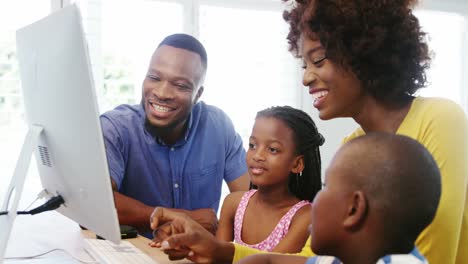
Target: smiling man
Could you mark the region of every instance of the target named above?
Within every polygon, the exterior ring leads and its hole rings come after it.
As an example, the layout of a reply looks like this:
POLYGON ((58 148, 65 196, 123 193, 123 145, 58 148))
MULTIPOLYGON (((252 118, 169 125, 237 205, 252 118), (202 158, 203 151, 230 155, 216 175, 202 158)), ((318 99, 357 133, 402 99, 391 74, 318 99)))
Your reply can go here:
POLYGON ((217 220, 216 213, 220 200, 222 181, 226 181, 231 191, 248 190, 248 178, 246 174, 245 153, 240 136, 235 132, 232 122, 222 110, 198 101, 204 90, 203 84, 207 68, 207 54, 202 44, 192 36, 184 34, 174 34, 165 38, 154 52, 143 84, 142 100, 140 105, 122 105, 100 116, 105 142, 115 201, 120 223, 137 227, 142 234, 149 237, 149 218, 155 207, 165 207, 184 212, 213 233, 216 229, 217 220))

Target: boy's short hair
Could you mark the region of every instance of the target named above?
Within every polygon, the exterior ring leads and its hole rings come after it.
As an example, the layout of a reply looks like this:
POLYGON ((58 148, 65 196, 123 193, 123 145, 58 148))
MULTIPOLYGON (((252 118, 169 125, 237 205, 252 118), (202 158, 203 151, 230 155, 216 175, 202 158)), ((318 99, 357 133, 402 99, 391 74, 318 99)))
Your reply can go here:
POLYGON ((441 181, 439 169, 434 159, 427 149, 417 141, 406 136, 384 133, 370 133, 352 140, 343 147, 353 148, 352 155, 363 161, 355 165, 356 176, 348 182, 365 191, 371 210, 377 211, 385 228, 385 237, 403 244, 399 245, 412 248, 417 237, 433 220, 439 203, 441 191, 441 181))

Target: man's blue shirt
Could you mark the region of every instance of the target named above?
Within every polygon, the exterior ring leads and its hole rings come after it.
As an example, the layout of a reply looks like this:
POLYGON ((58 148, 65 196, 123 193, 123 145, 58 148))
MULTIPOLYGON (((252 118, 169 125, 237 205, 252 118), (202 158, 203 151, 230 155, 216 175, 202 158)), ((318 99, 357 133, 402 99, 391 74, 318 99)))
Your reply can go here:
POLYGON ((120 193, 138 200, 150 206, 159 206, 191 210, 203 208, 211 208, 217 211, 220 199, 222 181, 230 182, 236 179, 247 171, 245 153, 240 136, 235 132, 232 122, 223 111, 215 107, 199 102, 194 106, 188 121, 188 128, 184 137, 171 146, 165 144, 160 140, 149 134, 145 128, 145 112, 141 105, 122 105, 102 115, 101 121, 110 173, 117 185, 120 193))

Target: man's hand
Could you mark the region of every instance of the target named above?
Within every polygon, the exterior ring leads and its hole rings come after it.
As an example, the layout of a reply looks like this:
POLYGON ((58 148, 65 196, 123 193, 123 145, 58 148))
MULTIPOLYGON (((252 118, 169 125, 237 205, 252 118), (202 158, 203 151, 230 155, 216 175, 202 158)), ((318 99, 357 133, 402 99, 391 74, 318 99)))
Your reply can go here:
POLYGON ((216 213, 213 209, 209 208, 204 208, 206 209, 200 209, 189 211, 185 211, 187 215, 198 223, 202 226, 212 234, 215 235, 217 230, 218 224, 218 219, 216 213))
MULTIPOLYGON (((210 208, 206 208, 193 210, 187 210, 171 208, 157 207, 153 210, 150 219, 154 219, 153 215, 158 214, 160 210, 164 209, 165 212, 171 211, 176 213, 185 215, 189 217, 200 224, 207 230, 214 235, 216 232, 218 224, 218 220, 216 214, 214 210, 210 208)), ((151 227, 153 230, 157 227, 164 225, 169 220, 157 219, 155 223, 155 228, 152 223, 151 227)))
MULTIPOLYGON (((184 258, 185 257, 192 261, 199 263, 231 263, 234 255, 234 246, 229 242, 217 240, 214 236, 198 223, 192 219, 186 214, 163 208, 156 208, 153 213, 151 219, 151 228, 156 229, 160 223, 170 222, 170 231, 166 230, 166 234, 169 235, 160 245, 166 254, 168 254, 171 260, 184 258)), ((150 246, 156 246, 157 242, 152 242, 150 246)))

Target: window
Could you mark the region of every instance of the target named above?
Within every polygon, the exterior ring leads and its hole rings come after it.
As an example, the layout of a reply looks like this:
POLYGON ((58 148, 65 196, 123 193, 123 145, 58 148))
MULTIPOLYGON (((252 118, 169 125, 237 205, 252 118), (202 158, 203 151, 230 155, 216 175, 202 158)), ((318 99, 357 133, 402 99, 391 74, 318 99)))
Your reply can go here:
POLYGON ((427 88, 421 89, 419 93, 424 96, 432 96, 448 98, 463 106, 464 104, 462 96, 463 74, 463 59, 464 35, 466 22, 462 15, 453 13, 426 10, 416 12, 424 31, 429 35, 429 41, 428 45, 434 56, 429 70, 427 74, 429 85, 427 88))
MULTIPOLYGON (((243 139, 244 147, 248 148, 248 141, 254 121, 255 116, 258 111, 270 106, 287 105, 298 107, 300 103, 299 95, 301 90, 298 84, 299 69, 298 64, 288 51, 286 38, 288 28, 282 17, 282 9, 268 10, 233 7, 224 7, 209 5, 200 5, 199 20, 199 38, 206 47, 208 55, 208 69, 204 92, 202 99, 208 103, 218 106, 226 112, 232 120, 236 129, 243 139)), ((221 200, 229 193, 228 188, 224 184, 221 200)))
POLYGON ((50 9, 50 5, 48 0, 32 1, 20 0, 22 1, 4 1, 0 3, 0 131, 5 132, 0 135, 5 135, 9 127, 17 125, 22 123, 22 102, 18 66, 16 58, 16 54, 15 31, 19 28, 24 26, 48 14, 50 9), (23 7, 30 4, 30 8, 26 9, 23 7))
POLYGON ((221 108, 229 115, 243 139, 246 148, 256 113, 256 112, 270 106, 285 105, 298 106, 300 89, 297 78, 299 69, 297 62, 288 51, 285 37, 287 33, 287 25, 282 18, 282 11, 278 10, 272 11, 257 10, 245 8, 236 8, 201 5, 200 10, 200 37, 207 49, 208 55, 208 70, 204 93, 202 99, 221 108))
POLYGON ((164 36, 179 32, 199 32, 198 36, 207 49, 209 64, 204 94, 201 99, 222 109, 230 116, 245 142, 250 134, 256 112, 269 106, 278 105, 286 105, 299 106, 298 71, 297 62, 287 50, 287 43, 285 37, 287 33, 287 25, 282 18, 283 5, 266 4, 255 9, 247 4, 234 6, 212 5, 213 0, 193 7, 192 12, 186 10, 192 6, 183 1, 155 1, 103 0, 102 13, 102 57, 103 79, 101 111, 108 110, 122 103, 138 103, 141 97, 141 84, 152 53, 164 36))
POLYGON ((183 32, 183 7, 180 3, 138 0, 125 1, 103 0, 102 25, 102 71, 103 85, 100 93, 101 97, 100 106, 101 111, 109 110, 120 104, 137 104, 141 99, 141 86, 152 54, 159 43, 165 36, 174 33, 183 32))
POLYGON ((21 94, 21 88, 16 54, 15 31, 47 15, 50 11, 50 0, 37 0, 33 1, 23 0, 15 1, 1 1, 0 4, 0 176, 0 202, 3 202, 4 193, 7 188, 14 169, 25 134, 24 112, 21 94))

